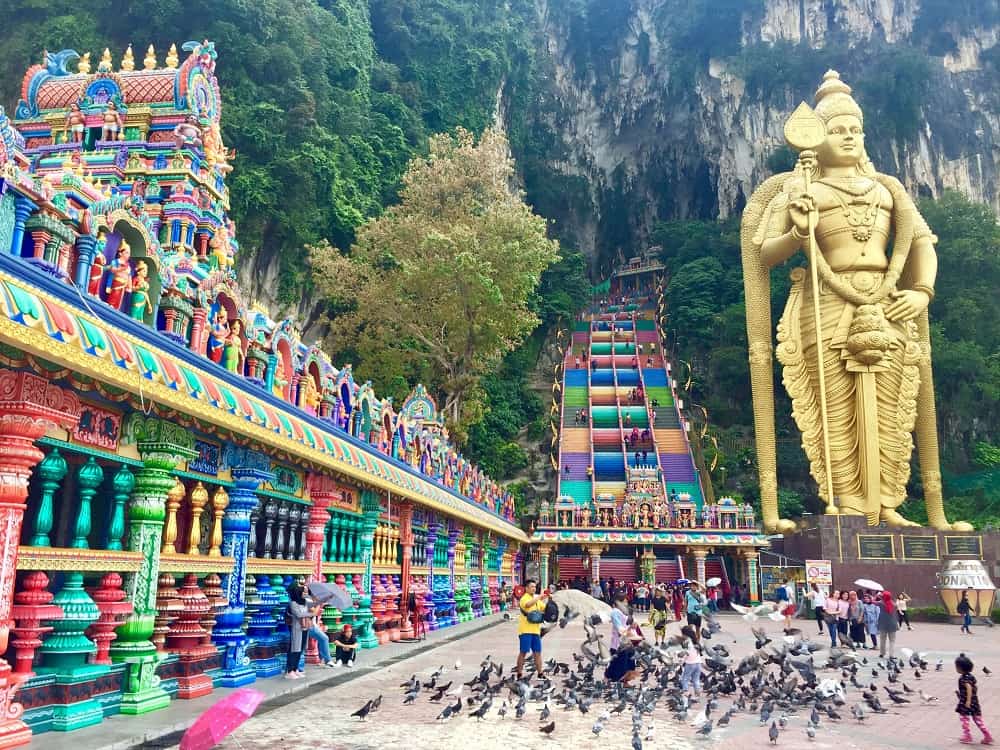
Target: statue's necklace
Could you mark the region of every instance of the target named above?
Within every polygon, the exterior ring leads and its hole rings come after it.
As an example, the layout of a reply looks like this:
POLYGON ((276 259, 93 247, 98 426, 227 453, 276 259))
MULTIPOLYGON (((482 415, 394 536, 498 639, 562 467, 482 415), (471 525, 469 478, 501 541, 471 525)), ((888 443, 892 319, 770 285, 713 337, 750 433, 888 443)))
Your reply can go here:
POLYGON ((880 206, 880 196, 875 190, 877 184, 874 180, 860 193, 861 187, 853 185, 843 186, 822 179, 819 181, 833 189, 832 193, 840 205, 844 218, 852 229, 852 235, 856 241, 867 243, 871 238, 880 206), (851 203, 847 203, 841 195, 843 191, 853 196, 851 203), (874 193, 870 199, 865 196, 874 193))

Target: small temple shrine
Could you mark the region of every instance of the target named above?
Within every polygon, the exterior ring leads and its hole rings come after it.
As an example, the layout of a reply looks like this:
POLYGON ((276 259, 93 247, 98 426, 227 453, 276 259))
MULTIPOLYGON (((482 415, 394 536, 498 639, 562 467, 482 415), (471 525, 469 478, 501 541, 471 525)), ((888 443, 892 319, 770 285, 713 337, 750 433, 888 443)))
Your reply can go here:
POLYGON ((330 633, 351 622, 365 649, 413 635, 410 601, 419 601, 431 630, 499 611, 498 587, 517 582, 527 537, 516 524, 512 497, 455 450, 433 398, 419 385, 402 404, 394 404, 301 338, 293 320, 275 320, 241 293, 233 268, 239 250, 226 182, 235 156, 222 140, 216 45, 203 40, 137 54, 130 46, 116 63, 108 49, 97 59, 71 50, 49 53, 27 71, 12 119, 0 109, 0 508, 5 530, 0 555, 0 748, 26 744, 33 733, 88 727, 116 714, 141 714, 187 699, 281 674, 288 631, 282 616, 291 582, 321 580, 341 585, 354 603, 350 609, 327 607, 321 619, 330 633))
POLYGON ((665 305, 661 276, 664 266, 652 251, 623 261, 607 283, 597 289, 595 304, 576 321, 572 341, 565 354, 562 377, 553 387, 561 396, 561 428, 559 432, 558 487, 554 501, 543 501, 531 539, 537 545, 541 579, 569 584, 608 578, 626 582, 671 583, 684 578, 702 581, 717 577, 724 592, 737 582, 754 602, 760 596, 758 550, 770 544, 757 523, 753 507, 729 497, 715 498, 709 481, 697 464, 690 424, 684 417, 670 361, 664 357, 662 332, 656 315, 665 305))

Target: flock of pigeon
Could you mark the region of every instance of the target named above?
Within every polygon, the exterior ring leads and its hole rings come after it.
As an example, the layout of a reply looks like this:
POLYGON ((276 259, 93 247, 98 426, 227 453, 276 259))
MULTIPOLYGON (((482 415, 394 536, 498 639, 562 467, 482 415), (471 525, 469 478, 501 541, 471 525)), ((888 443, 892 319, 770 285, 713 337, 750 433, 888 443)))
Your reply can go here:
MULTIPOLYGON (((830 648, 813 642, 795 628, 773 638, 754 625, 755 650, 737 662, 722 641, 721 628, 715 616, 707 616, 702 631, 702 690, 699 700, 683 693, 679 682, 686 645, 684 635, 673 636, 660 648, 645 642, 636 647, 637 678, 629 685, 604 679, 604 671, 610 655, 598 626, 607 619, 599 615, 584 617, 566 610, 558 625, 563 628, 576 618, 584 625, 585 640, 567 662, 547 660, 544 673, 519 679, 488 655, 467 682, 457 676, 463 665, 456 661, 453 672, 443 665, 422 678, 416 674, 400 685, 403 705, 439 705, 437 720, 537 720, 541 734, 553 737, 562 721, 593 720, 592 733, 598 737, 610 723, 631 720, 633 750, 654 739, 653 710, 667 708, 674 721, 705 739, 734 722, 756 722, 772 745, 779 745, 783 734, 796 729, 812 740, 828 727, 841 722, 865 722, 871 715, 888 713, 889 708, 909 704, 937 705, 938 699, 907 683, 918 681, 931 666, 922 654, 901 648, 902 658, 876 659, 847 647, 830 648)), ((351 715, 363 720, 381 706, 382 694, 351 715)), ((768 613, 766 606, 744 611, 744 619, 752 621, 768 613)), ((940 672, 944 664, 939 659, 933 667, 940 672)))

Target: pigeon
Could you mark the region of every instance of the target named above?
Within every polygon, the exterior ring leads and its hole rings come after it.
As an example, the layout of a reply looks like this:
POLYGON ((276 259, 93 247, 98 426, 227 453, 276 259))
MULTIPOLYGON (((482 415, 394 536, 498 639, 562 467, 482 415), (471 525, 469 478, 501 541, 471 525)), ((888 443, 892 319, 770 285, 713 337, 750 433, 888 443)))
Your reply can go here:
POLYGON ((632 738, 631 744, 632 750, 642 750, 642 741, 640 735, 637 733, 633 733, 632 738))
POLYGON ((502 719, 504 718, 507 712, 508 706, 508 702, 504 701, 498 711, 498 717, 502 719))
POLYGON ((983 670, 982 670, 984 674, 989 675, 992 673, 988 666, 983 665, 983 670))
POLYGON ((866 717, 865 713, 863 709, 860 705, 861 704, 857 704, 852 707, 852 715, 856 718, 859 723, 864 721, 866 717))
POLYGON ((815 740, 816 732, 815 727, 811 724, 806 725, 806 734, 809 740, 815 740))
POLYGON ((358 710, 351 714, 351 718, 357 716, 361 721, 366 720, 365 719, 372 709, 374 702, 375 701, 369 700, 358 710))
POLYGON ((921 689, 919 693, 921 699, 924 703, 928 703, 937 702, 938 698, 932 695, 926 693, 921 689))
POLYGON ((377 698, 372 702, 371 711, 377 711, 380 707, 383 696, 380 693, 377 698))
POLYGON ((551 713, 550 708, 548 703, 546 702, 541 710, 539 718, 540 721, 544 721, 548 719, 551 713))
POLYGON ((477 721, 481 721, 485 716, 491 707, 492 703, 492 699, 487 699, 477 710, 470 714, 470 718, 473 717, 477 719, 477 721))
POLYGON ((455 705, 447 705, 437 717, 438 722, 439 721, 445 720, 461 710, 462 700, 460 697, 455 705))
POLYGON ((541 727, 539 731, 550 737, 555 728, 555 721, 548 723, 548 725, 541 727))
POLYGON ((710 736, 713 726, 713 720, 708 720, 697 730, 696 734, 706 737, 710 736))
POLYGON ((779 735, 779 730, 776 722, 772 721, 768 734, 771 744, 777 744, 777 740, 779 735))
POLYGON ((414 691, 408 692, 404 695, 403 705, 408 705, 412 704, 415 700, 419 693, 419 689, 414 691))
POLYGON ((604 727, 602 723, 598 720, 592 727, 592 732, 595 736, 599 736, 602 731, 604 727))

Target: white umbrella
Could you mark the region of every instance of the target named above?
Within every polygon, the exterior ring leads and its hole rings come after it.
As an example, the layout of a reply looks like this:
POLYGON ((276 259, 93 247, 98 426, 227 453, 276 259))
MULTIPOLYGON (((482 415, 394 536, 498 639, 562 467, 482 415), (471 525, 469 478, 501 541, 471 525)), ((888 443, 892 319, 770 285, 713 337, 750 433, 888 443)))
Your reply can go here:
POLYGON ((610 613, 611 607, 606 603, 593 597, 586 593, 575 589, 565 589, 554 592, 550 598, 559 605, 562 613, 569 611, 577 612, 584 618, 588 618, 595 614, 605 616, 610 613))
POLYGON ((858 587, 874 591, 883 591, 883 586, 875 581, 868 579, 858 579, 853 582, 858 587))
POLYGON ((719 586, 721 583, 721 578, 717 577, 711 577, 706 582, 706 586, 711 587, 719 586))

